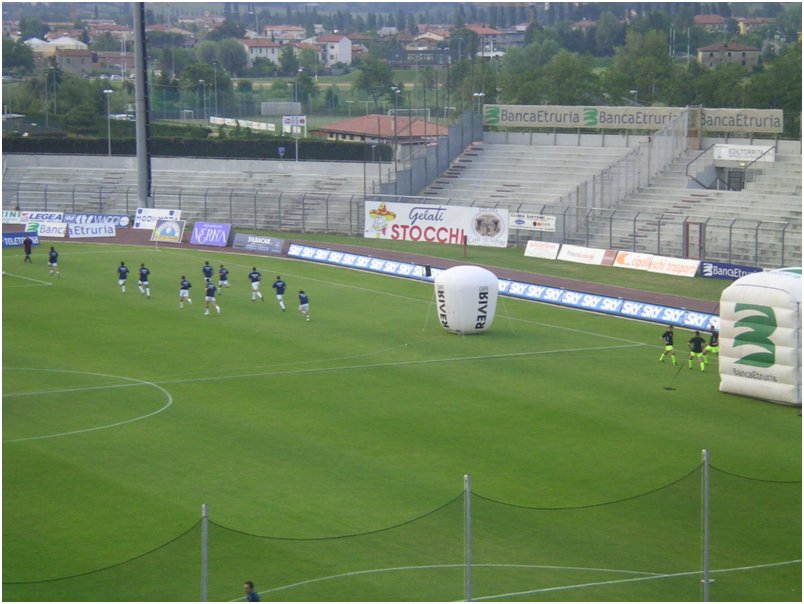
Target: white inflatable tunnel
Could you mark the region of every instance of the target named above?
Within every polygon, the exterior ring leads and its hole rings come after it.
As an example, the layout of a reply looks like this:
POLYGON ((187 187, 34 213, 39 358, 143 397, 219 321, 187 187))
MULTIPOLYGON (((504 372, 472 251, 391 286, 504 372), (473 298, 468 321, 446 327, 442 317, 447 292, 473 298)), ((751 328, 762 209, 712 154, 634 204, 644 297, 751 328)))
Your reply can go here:
POLYGON ((440 272, 434 278, 438 320, 444 329, 451 333, 462 334, 479 334, 489 329, 494 319, 499 288, 498 279, 492 272, 478 266, 456 266, 440 272))
POLYGON ((720 391, 747 396, 788 405, 801 405, 802 370, 801 363, 801 268, 753 273, 742 277, 723 291, 720 302, 720 357, 719 361, 720 391))

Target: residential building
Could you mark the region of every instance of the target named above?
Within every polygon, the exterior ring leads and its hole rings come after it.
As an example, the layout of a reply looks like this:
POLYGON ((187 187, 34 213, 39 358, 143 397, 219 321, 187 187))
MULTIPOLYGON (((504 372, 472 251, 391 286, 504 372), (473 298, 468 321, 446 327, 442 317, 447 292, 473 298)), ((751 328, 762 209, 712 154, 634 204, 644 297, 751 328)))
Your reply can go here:
POLYGON ((443 126, 414 117, 376 114, 370 114, 333 123, 314 130, 311 134, 317 137, 332 140, 368 143, 381 143, 392 144, 395 140, 398 145, 412 145, 431 144, 439 137, 448 136, 448 128, 443 126))
POLYGON ((281 45, 267 38, 253 38, 251 39, 239 39, 238 42, 245 48, 247 57, 247 67, 253 67, 255 59, 262 58, 267 59, 278 65, 281 45))
POLYGON ((703 15, 695 15, 693 18, 693 24, 704 28, 707 32, 714 33, 726 31, 726 19, 720 15, 712 14, 705 14, 703 15))
POLYGON ((731 42, 717 43, 697 49, 697 59, 700 64, 707 69, 711 69, 723 64, 733 63, 738 64, 748 70, 752 69, 759 63, 760 53, 760 49, 731 42))
POLYGON ((91 51, 84 49, 57 48, 55 54, 55 62, 59 69, 64 72, 76 75, 86 75, 91 73, 94 69, 95 60, 91 51))
POLYGON ((302 41, 307 37, 305 28, 294 25, 266 25, 262 27, 262 34, 266 37, 274 41, 282 44, 298 42, 302 41))
POLYGON ((352 41, 347 37, 340 34, 323 34, 304 41, 308 44, 314 44, 317 48, 319 63, 326 67, 331 67, 338 63, 349 65, 352 63, 352 41))
POLYGON ((776 18, 756 17, 740 17, 736 19, 740 35, 746 35, 756 28, 776 24, 776 18))

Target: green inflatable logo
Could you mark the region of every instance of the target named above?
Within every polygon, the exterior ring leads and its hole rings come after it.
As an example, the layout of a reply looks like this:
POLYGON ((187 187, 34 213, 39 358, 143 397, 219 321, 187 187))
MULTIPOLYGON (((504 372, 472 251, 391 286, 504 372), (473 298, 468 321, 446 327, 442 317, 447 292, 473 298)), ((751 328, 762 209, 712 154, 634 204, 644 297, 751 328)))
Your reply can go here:
POLYGON ((770 340, 770 336, 775 332, 777 325, 775 314, 772 307, 758 305, 737 303, 735 307, 735 312, 748 311, 755 311, 734 323, 735 328, 748 328, 748 331, 741 333, 734 338, 734 347, 749 345, 757 346, 766 350, 766 352, 758 352, 749 354, 734 362, 740 364, 766 368, 773 366, 775 362, 775 344, 770 340))
POLYGON ((495 125, 499 123, 500 119, 500 111, 498 106, 486 106, 484 114, 484 123, 490 125, 495 125))
POLYGON ((598 125, 598 110, 595 108, 586 108, 583 113, 584 123, 585 126, 594 127, 598 125))

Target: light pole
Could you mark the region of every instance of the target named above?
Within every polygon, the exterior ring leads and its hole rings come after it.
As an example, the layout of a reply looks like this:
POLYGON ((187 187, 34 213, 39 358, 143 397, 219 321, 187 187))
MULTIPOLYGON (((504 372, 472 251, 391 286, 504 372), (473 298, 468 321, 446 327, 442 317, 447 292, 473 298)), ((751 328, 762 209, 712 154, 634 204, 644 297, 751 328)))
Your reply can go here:
MULTIPOLYGON (((373 144, 371 145, 372 157, 372 163, 374 163, 375 159, 375 149, 377 148, 377 144, 373 144)), ((377 186, 381 185, 381 168, 379 162, 378 163, 378 181, 379 185, 377 186)), ((379 132, 378 134, 378 141, 379 139, 379 132)))
POLYGON ((110 89, 104 89, 103 92, 106 97, 107 111, 107 154, 110 158, 111 154, 111 141, 110 120, 111 122, 110 113, 110 96, 114 91, 110 89))
POLYGON ((629 90, 629 92, 633 97, 632 101, 634 106, 638 106, 638 89, 633 89, 629 90))
POLYGON ((48 85, 49 87, 48 79, 48 75, 46 71, 44 74, 44 83, 45 101, 44 105, 45 113, 45 122, 46 128, 49 127, 49 121, 48 114, 49 110, 48 105, 49 105, 48 96, 48 85))
POLYGON ((393 149, 394 171, 394 192, 397 193, 397 174, 398 170, 397 159, 397 115, 398 97, 401 91, 398 87, 394 86, 390 88, 394 94, 393 136, 393 149))
POLYGON ((53 112, 55 117, 57 113, 57 105, 56 82, 56 70, 54 66, 50 66, 49 68, 52 72, 53 76, 53 92, 54 104, 54 108, 53 112))
POLYGON ((302 108, 303 101, 301 92, 299 88, 299 77, 303 72, 303 68, 299 67, 296 77, 295 88, 297 100, 300 104, 300 112, 303 113, 303 106, 302 108))
POLYGON ((290 82, 286 84, 290 90, 291 100, 291 102, 295 102, 295 84, 291 82, 290 82))
POLYGON ((348 116, 350 119, 351 115, 351 104, 355 103, 354 102, 353 100, 348 100, 344 102, 346 102, 348 109, 348 116))
MULTIPOLYGON (((483 99, 486 93, 482 92, 476 92, 478 93, 473 93, 473 96, 477 102, 477 109, 475 110, 482 110, 483 99)), ((475 111, 474 107, 472 111, 475 111)))
POLYGON ((202 88, 202 113, 204 121, 206 121, 206 102, 205 81, 202 79, 198 81, 202 88))
POLYGON ((214 101, 215 113, 217 117, 219 115, 218 110, 218 106, 217 83, 217 62, 213 62, 214 72, 214 101))

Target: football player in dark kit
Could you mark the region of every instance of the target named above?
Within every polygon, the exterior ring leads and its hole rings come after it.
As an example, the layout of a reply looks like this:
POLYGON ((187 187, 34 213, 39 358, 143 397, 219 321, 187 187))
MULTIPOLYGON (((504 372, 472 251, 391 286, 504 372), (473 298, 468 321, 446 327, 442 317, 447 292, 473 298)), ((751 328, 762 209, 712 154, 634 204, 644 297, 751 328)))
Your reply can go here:
POLYGON ((673 326, 669 325, 666 331, 660 336, 664 343, 664 349, 659 358, 659 362, 663 362, 666 355, 670 354, 672 362, 674 366, 678 365, 673 346, 673 326))
POLYGON ((689 369, 692 369, 693 365, 693 360, 697 359, 700 367, 700 371, 704 372, 706 364, 703 355, 705 343, 705 339, 701 336, 699 331, 695 331, 695 335, 689 340, 689 347, 690 351, 689 355, 688 364, 689 369))

